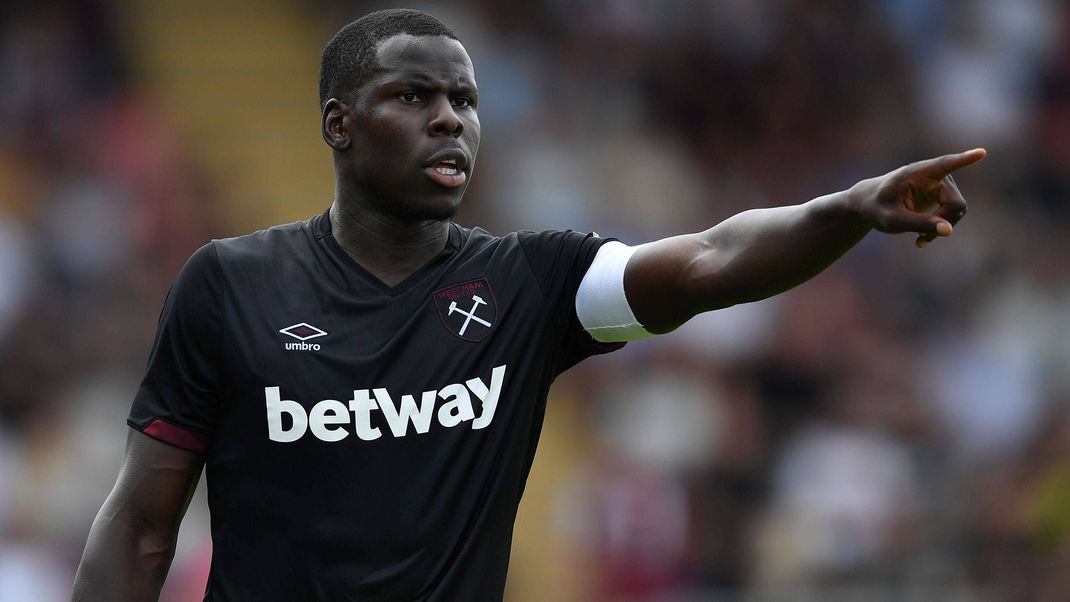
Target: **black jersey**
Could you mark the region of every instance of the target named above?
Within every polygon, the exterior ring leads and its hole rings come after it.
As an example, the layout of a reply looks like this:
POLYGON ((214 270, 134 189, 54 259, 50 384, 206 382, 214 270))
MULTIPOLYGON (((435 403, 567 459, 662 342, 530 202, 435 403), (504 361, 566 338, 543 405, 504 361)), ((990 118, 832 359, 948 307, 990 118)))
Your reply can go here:
POLYGON ((605 239, 569 231, 523 232, 500 237, 450 224, 448 244, 441 254, 395 287, 386 286, 349 257, 332 236, 327 214, 309 220, 210 243, 196 252, 182 270, 165 303, 146 376, 136 396, 128 422, 134 428, 165 442, 204 453, 214 552, 205 600, 493 600, 503 596, 514 519, 539 438, 548 390, 555 376, 587 356, 619 347, 595 342, 579 325, 573 302, 579 282, 605 239))

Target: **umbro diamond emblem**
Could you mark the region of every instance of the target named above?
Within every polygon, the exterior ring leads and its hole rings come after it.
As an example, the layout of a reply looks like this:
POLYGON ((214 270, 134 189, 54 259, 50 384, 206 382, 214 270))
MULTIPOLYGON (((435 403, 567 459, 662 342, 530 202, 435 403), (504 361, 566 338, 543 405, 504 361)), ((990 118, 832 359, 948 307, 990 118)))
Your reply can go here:
POLYGON ((307 343, 306 341, 319 337, 326 336, 328 333, 316 327, 304 322, 292 325, 279 330, 280 333, 285 334, 298 340, 300 342, 286 342, 283 347, 288 350, 317 351, 322 347, 317 343, 307 343))

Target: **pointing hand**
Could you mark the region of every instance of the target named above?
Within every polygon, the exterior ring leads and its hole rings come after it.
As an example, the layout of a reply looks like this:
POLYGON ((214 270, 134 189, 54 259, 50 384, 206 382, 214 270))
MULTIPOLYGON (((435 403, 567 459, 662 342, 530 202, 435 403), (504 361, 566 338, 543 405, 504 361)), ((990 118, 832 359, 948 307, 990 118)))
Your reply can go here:
POLYGON ((879 231, 887 233, 915 232, 919 234, 915 244, 920 249, 939 236, 950 236, 954 226, 966 213, 967 205, 952 176, 952 172, 977 162, 987 155, 984 149, 978 148, 966 152, 951 154, 906 165, 882 176, 861 181, 848 190, 849 203, 879 231))

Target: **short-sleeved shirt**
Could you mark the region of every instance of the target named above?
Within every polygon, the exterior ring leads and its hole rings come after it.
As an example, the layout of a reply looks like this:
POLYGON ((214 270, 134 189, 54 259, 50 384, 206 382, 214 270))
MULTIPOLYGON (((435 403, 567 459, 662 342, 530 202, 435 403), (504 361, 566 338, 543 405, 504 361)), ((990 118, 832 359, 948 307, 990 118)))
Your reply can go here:
POLYGON ((570 231, 520 232, 501 237, 451 224, 445 250, 395 287, 385 285, 348 256, 332 236, 327 213, 309 220, 210 243, 198 250, 183 268, 165 302, 146 375, 133 403, 128 425, 167 443, 204 453, 214 553, 205 600, 493 600, 503 596, 514 520, 538 441, 548 390, 554 377, 586 357, 620 347, 597 343, 581 328, 573 307, 576 288, 605 238, 570 231))

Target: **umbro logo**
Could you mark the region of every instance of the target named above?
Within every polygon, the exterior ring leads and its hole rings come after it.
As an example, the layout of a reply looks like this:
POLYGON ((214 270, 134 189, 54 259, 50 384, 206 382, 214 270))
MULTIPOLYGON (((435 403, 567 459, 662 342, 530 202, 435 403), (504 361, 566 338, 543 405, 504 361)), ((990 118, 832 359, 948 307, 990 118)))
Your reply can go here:
POLYGON ((317 343, 309 343, 305 341, 312 339, 328 335, 328 333, 316 327, 304 322, 280 329, 279 332, 298 340, 300 342, 286 342, 283 347, 288 350, 317 351, 322 347, 317 343))

